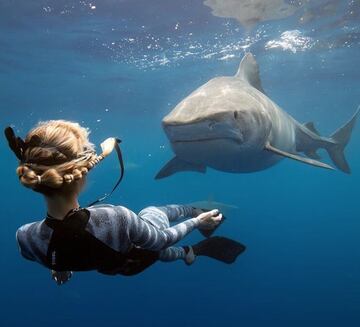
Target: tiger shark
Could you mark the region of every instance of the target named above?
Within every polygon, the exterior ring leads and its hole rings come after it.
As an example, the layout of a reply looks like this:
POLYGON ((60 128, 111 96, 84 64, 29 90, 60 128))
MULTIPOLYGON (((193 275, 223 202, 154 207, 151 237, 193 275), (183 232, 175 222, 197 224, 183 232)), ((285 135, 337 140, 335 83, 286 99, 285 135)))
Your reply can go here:
POLYGON ((264 93, 259 75, 259 67, 252 53, 246 53, 235 76, 226 76, 213 78, 186 97, 161 121, 175 156, 159 172, 155 178, 160 179, 182 171, 194 171, 204 173, 208 167, 221 171, 235 173, 249 173, 266 169, 276 164, 284 157, 317 167, 328 169, 335 169, 328 164, 321 162, 317 150, 321 148, 326 150, 335 166, 340 170, 346 173, 350 173, 350 168, 344 156, 344 150, 350 139, 351 133, 360 111, 360 106, 349 121, 328 137, 321 136, 312 123, 301 124, 283 110, 264 93))

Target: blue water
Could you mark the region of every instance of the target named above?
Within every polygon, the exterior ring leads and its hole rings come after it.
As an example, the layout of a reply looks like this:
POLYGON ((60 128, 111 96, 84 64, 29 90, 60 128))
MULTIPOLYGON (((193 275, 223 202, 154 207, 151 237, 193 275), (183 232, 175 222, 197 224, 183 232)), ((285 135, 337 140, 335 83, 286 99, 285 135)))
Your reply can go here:
MULTIPOLYGON (((260 66, 263 86, 269 96, 300 122, 313 121, 323 135, 329 135, 349 118, 360 103, 360 5, 358 1, 317 0, 303 7, 296 1, 283 1, 297 8, 293 15, 281 19, 265 20, 246 27, 235 19, 214 16, 210 8, 198 0, 171 1, 165 0, 17 1, 1 0, 0 5, 0 98, 1 128, 11 124, 22 137, 38 120, 65 119, 78 121, 92 130, 91 139, 97 144, 110 135, 123 138, 122 147, 127 168, 126 178, 109 202, 127 206, 135 211, 151 204, 182 203, 211 199, 239 207, 229 211, 218 233, 238 240, 247 245, 247 250, 235 264, 228 266, 202 257, 190 268, 180 262, 156 265, 141 275, 132 278, 110 277, 91 272, 75 274, 70 283, 57 287, 46 269, 20 257, 15 240, 15 231, 22 224, 43 218, 45 210, 41 196, 19 186, 15 172, 16 159, 7 147, 4 138, 0 138, 2 198, 0 232, 0 325, 5 326, 205 326, 360 326, 360 240, 359 236, 360 128, 354 130, 346 155, 352 168, 352 175, 318 169, 287 160, 268 170, 250 174, 231 174, 210 170, 206 174, 182 173, 160 181, 154 181, 155 174, 173 155, 160 123, 163 116, 193 90, 215 76, 235 74, 245 48, 255 53, 260 66), (290 38, 283 33, 290 30, 290 38)), ((115 155, 91 172, 82 200, 84 205, 108 190, 118 174, 115 155)), ((194 231, 185 242, 199 241, 200 235, 194 231)), ((325 162, 329 158, 322 152, 325 162)))

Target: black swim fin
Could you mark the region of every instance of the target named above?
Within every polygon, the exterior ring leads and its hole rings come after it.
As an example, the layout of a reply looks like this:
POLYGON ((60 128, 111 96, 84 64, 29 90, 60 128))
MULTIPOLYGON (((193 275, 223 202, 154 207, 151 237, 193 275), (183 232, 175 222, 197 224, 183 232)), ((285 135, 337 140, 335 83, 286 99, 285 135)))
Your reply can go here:
POLYGON ((214 236, 215 237, 210 237, 192 246, 193 251, 196 256, 205 256, 210 257, 216 260, 221 261, 228 264, 234 263, 238 256, 245 251, 246 247, 242 244, 226 237, 214 236))

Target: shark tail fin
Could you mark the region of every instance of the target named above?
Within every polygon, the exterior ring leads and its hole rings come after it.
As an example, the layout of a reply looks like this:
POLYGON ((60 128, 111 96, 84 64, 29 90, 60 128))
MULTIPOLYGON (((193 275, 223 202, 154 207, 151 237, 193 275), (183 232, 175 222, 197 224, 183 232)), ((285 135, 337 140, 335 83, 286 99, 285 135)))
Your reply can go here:
POLYGON ((347 162, 344 154, 344 150, 350 139, 352 131, 360 112, 360 105, 356 112, 350 120, 344 125, 334 132, 331 136, 331 138, 334 142, 334 144, 330 144, 326 149, 328 152, 330 157, 337 168, 346 173, 350 174, 351 170, 347 162))

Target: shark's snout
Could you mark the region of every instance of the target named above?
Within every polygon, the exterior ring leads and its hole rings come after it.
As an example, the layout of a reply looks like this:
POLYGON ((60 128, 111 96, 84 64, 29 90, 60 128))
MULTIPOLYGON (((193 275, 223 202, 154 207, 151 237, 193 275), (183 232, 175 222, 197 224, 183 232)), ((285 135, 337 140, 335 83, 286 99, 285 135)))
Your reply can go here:
POLYGON ((163 120, 163 127, 171 143, 179 143, 200 142, 216 140, 223 139, 228 139, 239 143, 243 143, 243 136, 241 132, 234 124, 227 122, 219 122, 211 120, 205 120, 205 121, 182 124, 176 123, 170 123, 163 120))

